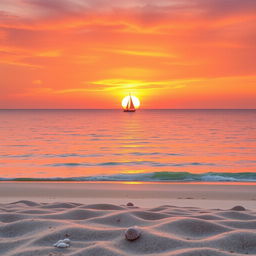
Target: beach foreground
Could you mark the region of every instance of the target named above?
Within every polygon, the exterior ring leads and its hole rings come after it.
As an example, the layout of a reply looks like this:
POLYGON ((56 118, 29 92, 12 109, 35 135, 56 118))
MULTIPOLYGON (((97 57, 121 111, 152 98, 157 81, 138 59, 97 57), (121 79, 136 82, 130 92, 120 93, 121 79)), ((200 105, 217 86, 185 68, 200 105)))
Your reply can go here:
POLYGON ((255 186, 239 185, 180 184, 123 184, 101 183, 97 184, 73 183, 2 183, 0 189, 0 255, 14 256, 45 255, 53 256, 68 255, 145 255, 214 256, 256 254, 256 228, 255 193, 255 186), (138 226, 141 236, 133 242, 125 240, 125 231, 130 227, 138 226), (67 238, 71 240, 70 246, 66 248, 57 248, 53 246, 58 240, 67 238), (135 206, 126 206, 130 200, 135 206), (231 208, 242 203, 242 207, 231 208), (122 186, 123 192, 118 191, 122 186))

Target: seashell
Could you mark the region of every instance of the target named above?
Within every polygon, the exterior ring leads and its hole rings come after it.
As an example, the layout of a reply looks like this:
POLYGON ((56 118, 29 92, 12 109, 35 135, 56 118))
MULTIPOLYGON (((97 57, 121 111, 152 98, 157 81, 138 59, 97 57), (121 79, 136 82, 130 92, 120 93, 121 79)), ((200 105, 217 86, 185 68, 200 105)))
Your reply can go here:
POLYGON ((65 248, 69 247, 70 241, 70 239, 67 239, 67 238, 63 240, 60 240, 53 245, 54 247, 61 248, 65 248))
POLYGON ((58 247, 56 246, 60 243, 63 243, 65 241, 62 240, 60 240, 56 242, 53 246, 58 247))
POLYGON ((128 228, 125 232, 125 236, 128 241, 133 241, 137 239, 141 236, 141 232, 136 226, 134 227, 128 228))
POLYGON ((133 206, 135 205, 131 202, 129 202, 128 201, 127 206, 133 206))
POLYGON ((67 244, 63 242, 59 243, 58 243, 56 247, 59 248, 65 248, 69 247, 69 244, 67 244))
POLYGON ((242 206, 233 206, 235 207, 231 208, 231 210, 238 211, 245 211, 246 209, 242 206))
POLYGON ((69 244, 70 244, 71 240, 69 238, 65 238, 63 241, 64 243, 69 244))

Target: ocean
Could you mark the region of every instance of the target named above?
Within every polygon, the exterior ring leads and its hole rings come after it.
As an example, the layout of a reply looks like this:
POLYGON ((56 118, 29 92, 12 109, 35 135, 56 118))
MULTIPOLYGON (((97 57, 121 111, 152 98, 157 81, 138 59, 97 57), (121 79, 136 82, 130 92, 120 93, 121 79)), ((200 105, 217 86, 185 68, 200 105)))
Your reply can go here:
POLYGON ((125 113, 120 110, 0 110, 0 180, 8 180, 103 181, 187 181, 235 182, 237 181, 256 182, 256 110, 139 110, 134 113, 125 113))

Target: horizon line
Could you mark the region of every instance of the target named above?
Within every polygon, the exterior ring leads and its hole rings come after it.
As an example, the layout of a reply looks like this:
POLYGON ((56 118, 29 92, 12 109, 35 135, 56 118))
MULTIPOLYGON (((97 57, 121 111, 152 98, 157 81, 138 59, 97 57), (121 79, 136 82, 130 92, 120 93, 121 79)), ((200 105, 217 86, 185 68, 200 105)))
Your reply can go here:
MULTIPOLYGON (((0 111, 5 110, 122 110, 122 108, 0 108, 0 111)), ((142 110, 256 110, 256 108, 141 108, 137 110, 139 111, 142 110)))

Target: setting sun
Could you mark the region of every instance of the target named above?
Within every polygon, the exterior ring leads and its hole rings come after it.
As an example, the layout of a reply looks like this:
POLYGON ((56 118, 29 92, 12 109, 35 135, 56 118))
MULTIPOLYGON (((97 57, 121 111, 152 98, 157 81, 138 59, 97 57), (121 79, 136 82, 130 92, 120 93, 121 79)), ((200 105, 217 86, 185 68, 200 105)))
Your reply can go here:
POLYGON ((121 104, 124 109, 126 108, 129 102, 130 98, 130 97, 132 98, 132 102, 133 102, 135 108, 138 109, 140 106, 140 100, 135 96, 134 96, 128 96, 124 97, 121 104))

